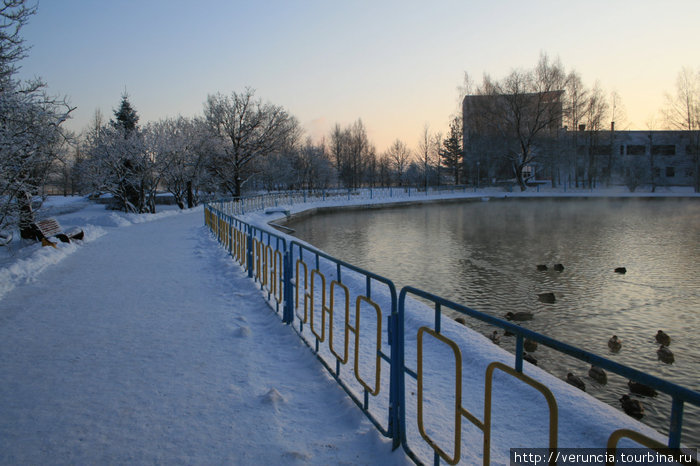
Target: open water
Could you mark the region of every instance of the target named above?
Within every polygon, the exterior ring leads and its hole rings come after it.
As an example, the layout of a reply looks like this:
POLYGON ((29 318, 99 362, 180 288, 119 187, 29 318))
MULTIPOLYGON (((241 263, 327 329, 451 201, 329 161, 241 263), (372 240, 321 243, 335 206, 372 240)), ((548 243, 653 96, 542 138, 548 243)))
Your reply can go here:
MULTIPOLYGON (((480 311, 502 318, 507 312, 532 311, 535 319, 523 323, 525 327, 700 392, 700 199, 631 199, 509 199, 322 213, 287 224, 296 230, 295 235, 336 257, 393 280, 397 287, 412 285, 480 311), (660 328, 670 335, 675 362, 669 365, 658 360, 655 334, 660 328), (622 339, 622 350, 612 354, 606 343, 613 333, 622 339), (539 293, 553 293, 556 300, 550 304, 538 300, 539 293), (553 271, 553 264, 563 264, 564 271, 553 271), (626 267, 626 274, 614 273, 616 267, 626 267), (547 265, 547 271, 537 270, 537 265, 547 265)), ((606 386, 589 379, 587 364, 540 345, 534 353, 540 367, 561 378, 571 371, 584 379, 588 393, 620 409, 619 397, 629 392, 626 379, 610 373, 606 386)), ((642 421, 667 435, 669 423, 671 398, 663 393, 654 398, 639 397, 647 411, 642 421)), ((700 447, 700 408, 685 405, 683 441, 688 446, 700 447)), ((467 324, 485 335, 494 329, 473 320, 467 324)), ((514 352, 514 338, 501 337, 501 346, 514 352)))

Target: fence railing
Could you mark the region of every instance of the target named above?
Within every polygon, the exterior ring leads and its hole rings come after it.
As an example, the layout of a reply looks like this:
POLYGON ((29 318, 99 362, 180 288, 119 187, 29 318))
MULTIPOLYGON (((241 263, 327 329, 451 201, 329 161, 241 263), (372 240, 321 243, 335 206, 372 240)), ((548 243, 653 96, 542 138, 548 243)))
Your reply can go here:
MULTIPOLYGON (((432 451, 432 462, 438 464, 441 460, 456 465, 462 457, 462 419, 469 421, 483 433, 482 455, 484 464, 489 464, 491 453, 491 396, 496 372, 505 374, 530 386, 540 393, 549 410, 548 448, 556 450, 558 439, 558 411, 556 399, 548 387, 523 373, 524 340, 528 339, 668 394, 673 399, 668 441, 666 445, 630 429, 618 429, 610 435, 606 447, 612 452, 621 438, 628 438, 651 449, 680 448, 684 403, 700 406, 700 393, 696 392, 516 325, 412 287, 403 287, 398 294, 391 280, 342 261, 296 240, 288 242, 284 236, 249 224, 226 212, 235 211, 232 207, 222 209, 222 203, 205 205, 205 222, 220 243, 267 295, 268 302, 312 350, 327 370, 382 434, 391 439, 394 448, 401 446, 410 458, 419 464, 430 462, 424 451, 432 451), (444 330, 442 324, 445 309, 479 320, 514 334, 517 341, 513 367, 500 362, 493 362, 486 367, 484 378, 484 411, 482 419, 462 405, 462 349, 444 330), (455 434, 451 441, 434 437, 435 427, 426 427, 425 364, 431 360, 424 357, 425 345, 443 347, 454 361, 454 379, 448 382, 454 395, 452 425, 440 426, 455 434), (426 303, 433 308, 432 324, 411 327, 410 341, 415 341, 415 347, 406 347, 406 324, 409 296, 426 310, 426 303), (406 362, 406 350, 415 355, 416 366, 412 367, 406 362), (409 400, 406 387, 407 379, 416 387, 409 400), (420 433, 408 438, 408 430, 420 433)), ((693 460, 683 464, 697 464, 694 455, 693 460)), ((257 201, 263 206, 268 201, 257 201)))
POLYGON ((439 187, 431 185, 428 189, 407 186, 403 187, 362 188, 354 189, 334 189, 274 192, 256 195, 252 195, 216 201, 208 204, 228 215, 242 215, 252 212, 280 206, 292 206, 305 203, 334 200, 364 200, 402 198, 414 198, 438 195, 443 193, 468 192, 468 188, 463 185, 446 185, 439 187))

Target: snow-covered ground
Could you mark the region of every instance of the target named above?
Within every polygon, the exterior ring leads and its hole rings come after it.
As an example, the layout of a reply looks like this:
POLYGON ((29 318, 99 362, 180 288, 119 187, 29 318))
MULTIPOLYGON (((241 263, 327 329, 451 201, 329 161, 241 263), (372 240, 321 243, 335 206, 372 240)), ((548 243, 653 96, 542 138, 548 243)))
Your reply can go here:
MULTIPOLYGON (((129 215, 110 211, 80 198, 52 199, 45 215, 56 216, 64 227, 81 226, 86 232, 84 241, 58 245, 57 249, 15 242, 0 253, 0 464, 177 463, 201 464, 410 464, 402 449, 394 450, 325 371, 299 337, 269 308, 258 289, 204 228, 201 207, 185 212, 170 209, 156 215, 129 215)), ((556 395, 560 415, 559 447, 601 447, 612 430, 628 427, 666 443, 664 436, 535 367, 526 365, 525 373, 545 383, 556 395)), ((504 428, 494 427, 491 456, 495 464, 507 463, 510 447, 544 447, 542 407, 529 391, 514 397, 502 393, 498 395, 504 428)), ((501 360, 512 366, 512 356, 474 332, 446 319, 442 331, 470 351, 465 360, 466 369, 478 375, 464 390, 464 406, 479 416, 483 408, 483 394, 470 398, 471 391, 483 393, 483 372, 488 361, 501 360)), ((463 463, 479 463, 482 436, 479 430, 464 427, 463 463)), ((245 221, 261 226, 285 214, 256 212, 246 215, 245 221)), ((411 198, 335 200, 336 204, 419 201, 415 193, 411 198)), ((406 325, 414 329, 430 320, 415 304, 406 325)), ((449 421, 452 408, 435 405, 432 416, 449 421)), ((426 457, 427 445, 414 435, 410 445, 426 457)), ((288 207, 294 213, 321 205, 309 202, 288 207)), ((458 196, 503 196, 502 192, 481 191, 458 196)))
POLYGON ((323 370, 311 353, 267 306, 259 292, 205 229, 201 207, 189 212, 168 211, 160 214, 139 216, 120 214, 77 200, 53 208, 63 226, 81 225, 86 231, 84 241, 52 248, 33 245, 3 252, 0 279, 0 464, 410 464, 401 450, 395 451, 323 370))

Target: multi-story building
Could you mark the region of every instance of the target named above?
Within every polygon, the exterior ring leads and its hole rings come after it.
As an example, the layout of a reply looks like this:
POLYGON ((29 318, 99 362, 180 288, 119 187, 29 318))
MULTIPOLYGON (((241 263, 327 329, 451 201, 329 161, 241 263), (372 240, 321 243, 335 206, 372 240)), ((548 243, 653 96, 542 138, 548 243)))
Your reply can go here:
POLYGON ((612 123, 610 129, 593 131, 585 126, 572 130, 562 127, 561 91, 542 94, 524 94, 522 107, 516 109, 528 113, 540 111, 545 116, 515 115, 504 102, 513 96, 466 96, 463 102, 463 122, 465 179, 481 184, 514 178, 514 153, 522 149, 522 132, 534 121, 544 126, 532 139, 531 160, 520 168, 525 179, 551 180, 554 185, 594 186, 615 184, 626 185, 632 189, 638 186, 693 186, 700 190, 700 132, 661 130, 629 130, 617 131, 612 123), (522 129, 514 128, 514 121, 524 122, 522 129))
POLYGON ((584 127, 577 132, 562 130, 559 137, 561 143, 569 147, 576 143, 576 169, 580 175, 592 171, 591 176, 599 182, 614 184, 665 186, 696 186, 698 170, 698 132, 663 130, 635 130, 615 131, 614 129, 595 132, 594 138, 584 127))

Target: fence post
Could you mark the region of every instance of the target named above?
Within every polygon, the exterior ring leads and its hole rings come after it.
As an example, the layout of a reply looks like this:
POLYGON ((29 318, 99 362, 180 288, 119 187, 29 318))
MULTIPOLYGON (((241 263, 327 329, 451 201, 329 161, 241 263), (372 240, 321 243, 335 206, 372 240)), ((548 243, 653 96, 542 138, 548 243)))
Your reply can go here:
POLYGON ((393 451, 401 445, 403 437, 402 429, 403 425, 402 420, 404 409, 402 405, 405 399, 405 392, 403 372, 404 366, 404 340, 403 331, 404 329, 402 320, 403 312, 398 312, 397 307, 404 306, 400 299, 398 304, 394 301, 393 309, 389 317, 388 327, 390 350, 390 397, 389 430, 391 434, 393 451))
POLYGON ((292 291, 292 266, 291 264, 292 260, 291 247, 284 252, 283 261, 283 278, 284 296, 283 323, 288 324, 293 324, 293 315, 294 315, 292 299, 293 294, 292 291))
POLYGON ((254 266, 253 259, 253 235, 252 228, 249 224, 248 228, 247 239, 247 253, 248 275, 249 278, 253 278, 253 270, 254 266))

